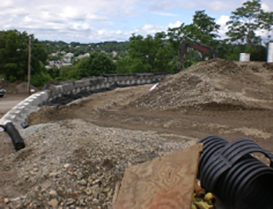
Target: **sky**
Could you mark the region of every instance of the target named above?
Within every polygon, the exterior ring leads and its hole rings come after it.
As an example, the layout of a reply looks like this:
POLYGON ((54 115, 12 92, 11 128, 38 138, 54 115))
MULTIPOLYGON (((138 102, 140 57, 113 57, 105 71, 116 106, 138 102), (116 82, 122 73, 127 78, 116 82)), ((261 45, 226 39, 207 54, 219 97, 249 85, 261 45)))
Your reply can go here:
MULTIPOLYGON (((220 32, 221 37, 224 38, 226 30, 225 24, 229 19, 231 12, 242 6, 244 0, 145 0, 48 0, 44 1, 40 0, 0 0, 0 30, 8 30, 15 29, 22 32, 25 31, 29 34, 34 34, 34 36, 40 40, 44 40, 86 43, 96 43, 106 41, 126 41, 131 37, 133 33, 145 36, 149 34, 153 35, 157 32, 165 31, 169 28, 178 27, 181 23, 190 24, 196 10, 205 10, 208 15, 214 18, 217 23, 221 25, 220 32)), ((273 0, 261 0, 262 8, 266 11, 273 11, 273 0)))

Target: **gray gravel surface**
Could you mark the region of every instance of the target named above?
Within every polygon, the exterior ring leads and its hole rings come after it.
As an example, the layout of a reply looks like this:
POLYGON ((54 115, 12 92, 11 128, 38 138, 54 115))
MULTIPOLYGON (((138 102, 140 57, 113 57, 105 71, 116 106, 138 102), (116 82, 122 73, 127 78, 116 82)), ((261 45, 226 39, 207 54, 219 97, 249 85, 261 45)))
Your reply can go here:
MULTIPOLYGON (((0 172, 1 178, 0 182, 2 190, 0 192, 0 208, 112 208, 112 200, 116 183, 122 179, 125 169, 130 166, 135 165, 176 150, 182 149, 196 143, 197 139, 170 134, 160 134, 150 131, 145 132, 141 131, 135 131, 113 128, 107 128, 99 127, 79 119, 67 120, 52 123, 43 124, 32 126, 20 132, 25 140, 26 148, 18 152, 10 151, 0 155, 0 172)), ((3 136, 5 142, 1 148, 11 150, 12 146, 8 138, 3 136)))

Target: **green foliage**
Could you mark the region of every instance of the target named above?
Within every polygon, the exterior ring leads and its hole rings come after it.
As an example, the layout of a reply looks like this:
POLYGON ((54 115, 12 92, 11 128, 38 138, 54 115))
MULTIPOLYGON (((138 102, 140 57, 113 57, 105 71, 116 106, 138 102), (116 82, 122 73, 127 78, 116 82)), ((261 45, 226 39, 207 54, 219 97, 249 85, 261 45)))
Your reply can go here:
POLYGON ((267 48, 261 45, 257 46, 246 46, 246 48, 244 52, 246 53, 250 53, 250 60, 253 61, 266 61, 267 55, 267 48))
POLYGON ((242 7, 237 8, 236 11, 233 11, 229 21, 226 23, 228 26, 229 31, 226 33, 230 38, 231 42, 237 41, 238 43, 250 45, 253 44, 260 44, 260 38, 256 36, 255 31, 255 30, 259 28, 259 15, 261 12, 261 5, 260 0, 251 0, 253 1, 247 0, 249 1, 244 2, 242 7))
POLYGON ((271 37, 272 37, 271 35, 271 31, 273 31, 273 12, 265 12, 262 10, 259 16, 259 22, 260 28, 266 31, 267 33, 267 40, 268 38, 267 42, 269 42, 271 37))
POLYGON ((76 65, 76 66, 79 70, 79 75, 82 79, 82 77, 96 76, 100 76, 104 74, 108 74, 115 73, 115 66, 113 62, 106 54, 94 52, 90 54, 90 57, 82 58, 76 65))
POLYGON ((145 39, 142 35, 135 36, 134 33, 130 39, 128 53, 129 57, 123 61, 118 61, 117 66, 119 73, 120 71, 120 65, 130 61, 133 67, 134 68, 130 68, 130 72, 174 72, 175 70, 174 57, 177 56, 172 49, 172 47, 166 38, 166 34, 163 32, 159 33, 156 33, 154 37, 149 34, 145 39), (135 59, 135 61, 131 60, 135 59))
POLYGON ((196 11, 194 16, 193 17, 193 22, 190 26, 189 24, 188 33, 189 35, 196 40, 200 40, 202 43, 207 44, 211 46, 212 43, 215 38, 219 37, 219 35, 217 34, 220 27, 220 25, 216 24, 215 19, 216 18, 209 17, 205 12, 205 10, 200 10, 202 11, 196 11))
POLYGON ((56 68, 51 68, 47 70, 47 74, 49 74, 51 78, 55 80, 55 78, 59 77, 60 75, 60 69, 56 68))
POLYGON ((183 37, 187 37, 193 39, 197 41, 198 40, 204 44, 213 47, 214 44, 215 46, 215 38, 219 37, 218 32, 220 25, 216 24, 215 19, 215 18, 210 17, 205 13, 205 9, 200 11, 196 11, 194 16, 193 17, 193 23, 186 26, 183 22, 180 27, 174 28, 169 28, 168 31, 168 36, 172 47, 177 50, 181 42, 183 37))
MULTIPOLYGON (((218 37, 218 31, 221 26, 215 23, 215 18, 210 17, 206 14, 204 10, 196 11, 193 17, 193 22, 186 26, 183 22, 178 28, 168 28, 168 34, 169 42, 173 52, 172 56, 176 58, 178 63, 178 56, 176 55, 180 44, 183 38, 188 38, 188 41, 191 42, 190 40, 194 40, 211 47, 212 48, 216 48, 218 45, 218 41, 214 40, 218 37)), ((193 62, 197 62, 201 60, 204 60, 206 55, 197 51, 192 49, 188 49, 188 52, 183 63, 184 67, 185 68, 189 67, 193 62)))
POLYGON ((40 74, 36 74, 31 77, 31 84, 36 87, 40 87, 41 86, 52 79, 49 74, 44 73, 46 72, 41 72, 40 74))
MULTIPOLYGON (((22 81, 27 79, 28 59, 28 39, 29 35, 25 32, 19 32, 16 30, 11 30, 7 31, 0 31, 0 74, 4 75, 5 79, 11 82, 15 80, 20 80, 22 81)), ((31 75, 39 74, 43 67, 46 62, 47 56, 46 52, 43 47, 39 42, 32 34, 30 36, 32 40, 31 67, 31 75)))
POLYGON ((142 64, 142 60, 138 58, 133 58, 129 56, 127 56, 124 58, 118 59, 116 63, 116 73, 122 74, 125 73, 139 73, 148 72, 148 65, 143 63, 142 64))
POLYGON ((238 60, 239 58, 240 53, 250 53, 250 60, 253 61, 266 61, 267 54, 267 50, 266 47, 259 45, 261 46, 251 46, 239 44, 240 45, 231 45, 232 49, 226 58, 226 59, 231 60, 238 60))
POLYGON ((80 79, 80 76, 78 68, 77 69, 76 65, 71 65, 73 66, 62 66, 60 69, 60 77, 58 77, 58 80, 68 80, 73 79, 71 80, 76 80, 80 79))
POLYGON ((52 78, 45 67, 41 64, 40 68, 40 72, 39 73, 33 74, 31 76, 31 84, 36 87, 40 87, 46 83, 47 82, 52 80, 52 78))

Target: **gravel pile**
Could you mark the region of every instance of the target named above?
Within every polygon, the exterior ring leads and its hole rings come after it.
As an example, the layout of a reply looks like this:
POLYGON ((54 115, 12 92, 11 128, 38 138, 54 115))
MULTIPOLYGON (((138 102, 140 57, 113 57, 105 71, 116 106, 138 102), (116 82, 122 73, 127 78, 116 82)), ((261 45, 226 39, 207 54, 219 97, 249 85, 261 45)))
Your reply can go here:
POLYGON ((272 109, 273 105, 273 74, 272 65, 264 63, 252 62, 243 63, 219 59, 217 59, 199 63, 177 74, 167 77, 153 90, 134 101, 129 105, 134 107, 164 110, 186 108, 209 108, 213 107, 233 109, 272 109))
POLYGON ((196 142, 197 139, 190 138, 169 134, 158 134, 154 132, 133 131, 114 128, 104 128, 96 126, 79 119, 74 120, 66 120, 55 123, 42 124, 29 127, 21 132, 26 144, 26 148, 16 153, 0 155, 0 172, 1 178, 0 182, 3 188, 0 192, 0 208, 6 207, 7 208, 112 208, 112 200, 116 183, 122 179, 125 169, 130 166, 138 164, 173 151, 185 148, 196 142))

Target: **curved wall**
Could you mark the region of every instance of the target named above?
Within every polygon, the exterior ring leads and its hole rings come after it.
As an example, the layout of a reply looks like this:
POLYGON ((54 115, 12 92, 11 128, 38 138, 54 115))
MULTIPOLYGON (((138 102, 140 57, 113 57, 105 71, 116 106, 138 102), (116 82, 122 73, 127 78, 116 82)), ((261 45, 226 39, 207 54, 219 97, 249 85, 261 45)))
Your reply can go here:
POLYGON ((15 106, 7 113, 0 119, 0 125, 4 125, 9 122, 12 122, 17 129, 22 129, 21 123, 25 122, 26 118, 30 113, 38 111, 42 105, 45 105, 49 102, 64 95, 71 94, 76 94, 82 91, 91 91, 103 89, 107 88, 112 89, 116 87, 124 87, 138 85, 150 84, 159 82, 168 75, 164 74, 142 73, 144 74, 125 74, 107 75, 99 77, 95 77, 85 78, 80 80, 68 82, 62 85, 51 85, 48 89, 41 92, 36 93, 30 96, 15 106))

